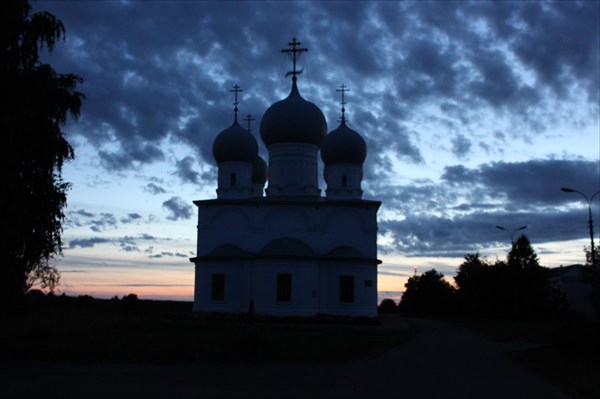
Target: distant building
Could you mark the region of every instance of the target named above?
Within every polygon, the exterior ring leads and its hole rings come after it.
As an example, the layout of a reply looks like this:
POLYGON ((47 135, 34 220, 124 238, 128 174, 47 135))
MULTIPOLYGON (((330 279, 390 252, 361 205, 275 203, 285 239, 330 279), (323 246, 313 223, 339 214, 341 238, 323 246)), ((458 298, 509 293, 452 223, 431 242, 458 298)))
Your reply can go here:
POLYGON ((304 50, 294 38, 287 50, 294 58, 291 91, 288 97, 271 105, 264 114, 260 123, 260 135, 269 155, 268 167, 258 153, 258 144, 253 135, 239 124, 237 118, 237 85, 233 124, 218 134, 213 143, 213 155, 218 166, 217 199, 194 201, 198 208, 198 231, 197 256, 191 259, 195 266, 194 312, 248 312, 251 307, 259 315, 304 316, 323 314, 375 317, 377 313, 377 250, 377 212, 381 202, 362 199, 363 164, 367 154, 366 143, 359 134, 347 126, 344 107, 344 85, 342 91, 342 114, 340 126, 327 134, 326 118, 317 106, 301 97, 297 83, 296 56, 304 50), (318 180, 319 151, 324 165, 324 178, 327 185, 325 196, 321 196, 318 180))
POLYGON ((595 319, 595 313, 592 306, 591 293, 592 295, 592 286, 588 278, 586 282, 585 271, 586 267, 582 265, 573 265, 569 266, 562 266, 550 269, 550 281, 552 285, 557 288, 564 297, 569 307, 569 309, 582 315, 589 319, 595 319))

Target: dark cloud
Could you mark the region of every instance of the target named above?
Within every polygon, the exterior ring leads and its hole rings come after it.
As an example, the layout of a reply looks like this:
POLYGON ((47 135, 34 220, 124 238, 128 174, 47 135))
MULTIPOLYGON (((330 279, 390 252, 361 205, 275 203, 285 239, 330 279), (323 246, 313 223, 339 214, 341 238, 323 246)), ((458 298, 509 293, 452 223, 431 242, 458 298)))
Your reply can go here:
POLYGON ((461 134, 459 134, 452 139, 452 152, 455 156, 459 158, 463 158, 467 156, 471 149, 472 145, 471 141, 461 134))
POLYGON ((153 254, 148 256, 150 258, 155 259, 159 259, 165 257, 187 258, 189 258, 189 255, 180 252, 176 252, 164 251, 157 254, 153 254))
POLYGON ((79 210, 73 212, 73 214, 79 215, 82 216, 89 218, 95 217, 95 214, 91 212, 89 212, 83 209, 79 209, 79 210))
POLYGON ((453 217, 409 217, 403 220, 385 220, 379 223, 380 232, 393 238, 391 246, 383 246, 379 249, 384 253, 393 253, 398 252, 411 256, 430 256, 461 257, 468 253, 478 252, 492 245, 506 243, 508 247, 511 241, 506 233, 495 228, 499 225, 511 230, 521 226, 526 225, 524 232, 534 244, 545 242, 583 238, 586 233, 580 209, 566 212, 557 211, 551 212, 537 213, 531 212, 479 212, 453 217), (583 222, 579 225, 573 222, 577 219, 583 222))
POLYGON ((103 166, 109 170, 120 171, 134 168, 141 164, 145 164, 164 159, 164 154, 160 148, 156 145, 147 143, 142 145, 134 144, 129 145, 122 149, 116 152, 110 152, 102 150, 99 151, 99 155, 103 166))
POLYGON ((199 183, 200 179, 200 174, 193 170, 194 159, 190 155, 180 160, 176 161, 176 170, 175 174, 185 183, 191 183, 195 184, 199 183))
POLYGON ((117 224, 117 220, 112 213, 105 212, 100 214, 98 219, 90 220, 89 225, 90 229, 95 232, 102 232, 108 229, 112 229, 116 228, 117 224))
POLYGON ((189 219, 192 215, 193 207, 179 197, 173 197, 165 202, 161 205, 171 214, 166 218, 174 221, 181 219, 189 219))
POLYGON ((86 248, 91 248, 98 244, 111 244, 118 245, 122 251, 129 252, 141 252, 138 242, 143 241, 160 241, 157 237, 145 233, 140 235, 132 236, 127 235, 120 237, 113 237, 109 238, 103 237, 94 237, 83 239, 75 239, 69 241, 69 250, 77 247, 86 248))
POLYGON ((149 183, 144 187, 144 191, 145 191, 151 194, 156 195, 166 193, 166 190, 160 186, 154 183, 149 183))
POLYGON ((72 249, 77 247, 86 248, 91 248, 97 244, 109 243, 111 240, 106 238, 98 237, 91 237, 93 238, 83 239, 77 239, 69 241, 69 248, 72 249))
MULTIPOLYGON (((67 26, 67 44, 57 47, 52 60, 58 67, 84 76, 87 99, 78 130, 97 146, 103 165, 110 170, 122 170, 165 159, 160 142, 169 138, 195 148, 201 162, 212 164, 211 146, 214 136, 232 122, 230 86, 239 82, 244 89, 240 106, 242 114, 251 113, 259 120, 266 108, 290 89, 282 74, 290 67, 279 52, 293 31, 311 50, 300 62, 307 72, 301 76, 300 89, 307 98, 322 107, 332 129, 340 112, 334 89, 343 81, 352 89, 351 116, 356 128, 369 138, 370 149, 390 148, 412 162, 423 162, 417 142, 406 123, 422 117, 421 104, 452 104, 460 112, 446 115, 453 124, 474 123, 492 113, 528 130, 543 131, 552 121, 532 116, 552 106, 559 107, 570 94, 583 92, 592 113, 598 113, 599 86, 599 15, 597 2, 443 2, 329 4, 325 2, 266 2, 222 3, 215 2, 129 3, 93 1, 89 2, 41 2, 35 6, 55 13, 67 26), (270 24, 274 20, 286 20, 286 24, 270 24), (473 115, 469 120, 464 118, 467 109, 473 115)), ((185 159, 177 162, 176 171, 184 181, 194 182, 198 177, 185 159)), ((369 160, 385 168, 385 156, 369 160)))
POLYGON ((497 198, 501 197, 510 202, 514 208, 528 209, 539 206, 563 204, 574 200, 560 191, 560 187, 571 187, 591 193, 597 190, 600 180, 600 174, 599 163, 586 161, 552 160, 534 160, 517 163, 494 162, 475 169, 469 169, 461 165, 445 167, 442 179, 454 186, 475 186, 480 185, 488 192, 487 196, 497 198))
POLYGON ((580 196, 562 192, 560 187, 569 186, 591 194, 597 190, 600 179, 600 170, 597 163, 586 161, 552 160, 533 160, 519 163, 496 162, 471 169, 460 165, 445 168, 441 184, 431 181, 425 181, 409 186, 398 187, 395 191, 389 190, 384 199, 384 207, 404 212, 405 218, 381 220, 379 226, 380 232, 392 240, 391 246, 381 245, 382 252, 435 256, 462 256, 466 251, 475 252, 506 240, 505 234, 494 227, 500 225, 509 229, 527 225, 526 233, 533 242, 548 242, 586 238, 585 215, 579 207, 571 208, 564 205, 581 200, 580 196))
POLYGON ((142 215, 141 215, 137 213, 128 213, 126 216, 121 218, 120 221, 125 224, 133 223, 142 219, 142 215))

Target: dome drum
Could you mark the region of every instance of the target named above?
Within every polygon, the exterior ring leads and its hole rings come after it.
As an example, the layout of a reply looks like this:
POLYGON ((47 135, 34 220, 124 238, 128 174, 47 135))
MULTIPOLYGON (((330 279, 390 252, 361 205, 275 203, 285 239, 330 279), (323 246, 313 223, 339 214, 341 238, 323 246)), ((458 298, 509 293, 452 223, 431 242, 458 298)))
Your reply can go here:
POLYGON ((318 185, 318 146, 304 143, 280 143, 269 146, 269 176, 267 192, 267 196, 319 196, 320 192, 318 185))

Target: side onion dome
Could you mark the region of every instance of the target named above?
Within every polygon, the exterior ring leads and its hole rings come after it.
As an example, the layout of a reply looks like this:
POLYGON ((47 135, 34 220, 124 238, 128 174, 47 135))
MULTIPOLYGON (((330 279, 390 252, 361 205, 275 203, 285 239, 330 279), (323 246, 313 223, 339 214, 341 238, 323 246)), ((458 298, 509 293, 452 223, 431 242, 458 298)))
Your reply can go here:
POLYGON ((286 99, 277 102, 270 106, 262 117, 260 128, 260 132, 262 140, 266 146, 273 144, 291 142, 312 144, 320 147, 321 144, 327 132, 327 124, 324 116, 320 109, 314 104, 303 99, 300 95, 295 80, 289 95, 286 99))
POLYGON ((366 144, 363 138, 355 131, 347 127, 343 118, 340 126, 328 134, 324 139, 321 148, 321 158, 325 164, 363 164, 366 158, 367 152, 366 144))
POLYGON ((267 180, 267 164, 261 156, 257 156, 253 162, 252 175, 252 184, 259 184, 264 185, 267 180))
POLYGON ((218 134, 213 143, 213 156, 218 164, 225 162, 244 162, 253 163, 258 155, 258 145, 256 140, 253 135, 239 125, 236 118, 233 124, 218 134))

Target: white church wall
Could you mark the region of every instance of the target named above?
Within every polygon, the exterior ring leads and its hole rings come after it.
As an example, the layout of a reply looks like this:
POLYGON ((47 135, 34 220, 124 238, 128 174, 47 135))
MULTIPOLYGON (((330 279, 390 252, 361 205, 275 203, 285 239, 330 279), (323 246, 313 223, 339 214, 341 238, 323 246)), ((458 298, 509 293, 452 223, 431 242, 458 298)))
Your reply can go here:
POLYGON ((274 202, 268 201, 208 201, 197 201, 199 213, 197 254, 200 258, 205 257, 209 260, 199 260, 196 275, 195 311, 212 312, 247 312, 252 299, 256 314, 281 316, 309 316, 319 314, 349 315, 375 317, 377 307, 376 214, 379 203, 370 201, 354 201, 350 204, 315 201, 274 202), (211 274, 220 271, 226 275, 226 298, 222 301, 210 300, 211 274), (292 299, 288 302, 277 301, 277 273, 290 273, 292 277, 292 299), (353 299, 352 303, 339 303, 339 279, 342 274, 354 278, 353 299), (341 258, 366 258, 370 261, 347 260, 331 261, 331 256, 341 258), (211 260, 213 256, 222 257, 223 261, 211 260), (225 259, 236 256, 238 261, 225 259), (370 281, 370 286, 365 287, 365 281, 370 281), (300 255, 303 260, 292 258, 300 255))
POLYGON ((243 294, 243 266, 241 261, 233 261, 207 262, 203 262, 200 266, 196 266, 196 275, 194 311, 217 312, 233 312, 235 313, 247 311, 247 303, 244 299, 243 294), (212 297, 212 278, 213 274, 224 274, 224 299, 215 301, 212 297))
POLYGON ((377 206, 365 202, 365 205, 349 206, 344 208, 329 206, 325 203, 319 203, 315 205, 276 205, 250 204, 246 205, 230 204, 199 204, 198 243, 198 256, 208 255, 210 251, 224 243, 233 243, 249 253, 257 253, 270 242, 281 237, 293 237, 305 242, 318 254, 325 254, 335 247, 343 245, 354 247, 364 256, 375 258, 377 253, 376 240, 377 225, 376 220, 377 206))
POLYGON ((253 281, 255 310, 257 314, 279 316, 311 316, 317 314, 318 304, 318 267, 316 263, 311 261, 275 260, 264 260, 254 265, 254 276, 253 281), (292 281, 291 296, 290 301, 277 301, 277 277, 279 273, 291 273, 292 281))
POLYGON ((327 264, 322 273, 322 285, 333 288, 325 291, 322 301, 322 313, 337 315, 343 315, 377 317, 377 272, 376 265, 354 264, 345 264, 341 262, 332 262, 327 264), (353 276, 353 301, 344 303, 340 301, 340 276, 353 276))

